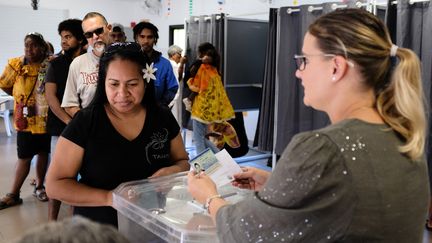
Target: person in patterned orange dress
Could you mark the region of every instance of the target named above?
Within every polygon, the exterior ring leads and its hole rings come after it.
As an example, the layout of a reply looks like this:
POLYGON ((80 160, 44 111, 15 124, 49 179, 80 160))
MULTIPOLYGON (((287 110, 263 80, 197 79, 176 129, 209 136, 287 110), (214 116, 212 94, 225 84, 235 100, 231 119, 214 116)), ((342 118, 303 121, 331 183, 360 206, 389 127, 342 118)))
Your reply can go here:
POLYGON ((196 93, 193 101, 191 115, 193 122, 193 137, 197 154, 208 148, 212 149, 215 153, 218 151, 217 147, 205 137, 207 124, 220 123, 230 120, 235 117, 234 110, 226 93, 218 70, 220 63, 220 57, 217 51, 213 45, 209 43, 202 43, 198 48, 198 52, 202 63, 194 77, 190 78, 187 82, 190 90, 196 93))
POLYGON ((50 136, 46 130, 46 122, 48 110, 48 105, 45 98, 44 81, 45 74, 48 64, 47 45, 42 35, 33 31, 24 37, 25 56, 10 59, 7 64, 3 73, 0 78, 0 88, 10 95, 14 96, 14 125, 17 132, 17 152, 18 156, 17 167, 13 183, 10 192, 0 200, 0 209, 2 209, 23 203, 20 197, 20 190, 30 170, 30 163, 34 156, 37 155, 36 174, 36 183, 33 195, 41 201, 48 201, 44 186, 44 181, 48 160, 48 155, 50 151, 50 136))

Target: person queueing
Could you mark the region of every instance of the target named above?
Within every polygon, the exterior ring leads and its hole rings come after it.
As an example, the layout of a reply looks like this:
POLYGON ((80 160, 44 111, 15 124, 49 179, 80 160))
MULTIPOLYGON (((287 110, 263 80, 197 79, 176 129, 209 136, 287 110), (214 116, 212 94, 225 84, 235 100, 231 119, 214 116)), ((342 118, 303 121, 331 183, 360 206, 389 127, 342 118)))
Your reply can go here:
POLYGON ((36 32, 31 32, 26 35, 24 39, 24 48, 25 52, 24 56, 10 59, 7 64, 3 73, 0 78, 0 88, 10 95, 14 96, 14 126, 17 131, 17 152, 18 158, 16 170, 12 186, 10 192, 0 200, 0 210, 23 203, 20 197, 20 190, 25 180, 29 173, 31 161, 35 155, 37 155, 36 170, 36 180, 33 194, 39 201, 47 201, 48 199, 45 191, 44 182, 48 161, 48 156, 50 152, 50 136, 46 130, 46 124, 48 109, 48 105, 45 98, 44 80, 46 71, 48 64, 48 47, 42 35, 36 32))
POLYGON ((186 56, 182 56, 183 50, 179 46, 175 45, 171 45, 168 49, 167 53, 175 76, 178 81, 178 87, 179 87, 175 96, 171 102, 168 106, 171 107, 171 110, 174 116, 181 126, 182 114, 182 102, 183 84, 182 80, 183 80, 184 67, 187 60, 186 56))
POLYGON ((156 75, 156 79, 154 83, 155 87, 155 93, 157 102, 162 105, 168 107, 171 102, 174 98, 177 92, 178 88, 178 81, 175 76, 172 67, 170 63, 166 58, 162 56, 162 53, 154 49, 154 47, 157 43, 159 37, 158 32, 158 28, 151 23, 147 22, 141 22, 134 26, 133 30, 135 42, 137 42, 142 48, 142 50, 149 59, 150 61, 157 70, 156 75))
POLYGON ((124 27, 120 24, 113 24, 112 30, 109 34, 111 39, 111 43, 120 42, 126 42, 126 35, 124 31, 124 27))
POLYGON ((90 103, 96 90, 97 82, 98 78, 99 60, 105 49, 106 45, 110 44, 111 39, 109 35, 112 27, 103 15, 97 12, 89 12, 84 17, 82 21, 82 28, 89 45, 92 50, 84 54, 79 56, 73 60, 70 66, 61 107, 72 117, 81 109, 87 107, 90 103))
MULTIPOLYGON (((50 108, 48 112, 47 129, 51 137, 51 154, 53 154, 58 138, 66 126, 72 118, 64 109, 60 107, 63 98, 69 67, 73 59, 87 51, 83 48, 87 43, 81 26, 82 21, 78 19, 68 19, 61 22, 58 27, 58 32, 61 38, 61 44, 63 52, 57 57, 51 61, 47 71, 45 87, 46 91, 45 96, 50 108)), ((50 198, 48 209, 48 220, 57 220, 61 202, 50 198)))
POLYGON ((75 206, 74 213, 84 216, 101 223, 117 225, 117 212, 112 207, 112 190, 123 182, 167 175, 188 170, 188 156, 185 150, 178 125, 170 110, 158 105, 155 98, 153 70, 148 70, 148 60, 137 43, 115 43, 107 48, 101 59, 100 64, 98 84, 95 96, 90 106, 81 110, 68 125, 60 137, 57 144, 47 176, 47 191, 49 196, 53 198, 75 206), (75 178, 79 172, 81 177, 78 183, 75 178))
POLYGON ((204 172, 196 176, 192 171, 188 176, 189 191, 196 200, 204 204, 217 224, 218 235, 221 242, 377 242, 422 242, 424 223, 428 208, 429 194, 427 167, 424 154, 426 123, 419 60, 413 51, 392 44, 388 31, 383 23, 373 14, 361 9, 341 9, 322 16, 310 25, 304 38, 302 54, 295 56, 297 67, 296 76, 300 79, 305 91, 303 100, 305 104, 328 114, 332 124, 325 128, 296 135, 286 148, 272 174, 255 168, 245 168, 243 172, 235 175, 234 186, 255 190, 255 195, 231 206, 219 195, 213 182, 204 172))
POLYGON ((220 57, 215 47, 210 43, 203 43, 199 45, 198 50, 199 57, 202 63, 194 63, 191 68, 199 68, 196 74, 186 82, 193 93, 194 97, 192 101, 191 114, 193 129, 193 138, 195 145, 197 154, 209 148, 214 152, 220 151, 217 147, 205 137, 208 124, 225 122, 235 117, 234 110, 223 86, 222 80, 218 70, 220 65, 220 57))

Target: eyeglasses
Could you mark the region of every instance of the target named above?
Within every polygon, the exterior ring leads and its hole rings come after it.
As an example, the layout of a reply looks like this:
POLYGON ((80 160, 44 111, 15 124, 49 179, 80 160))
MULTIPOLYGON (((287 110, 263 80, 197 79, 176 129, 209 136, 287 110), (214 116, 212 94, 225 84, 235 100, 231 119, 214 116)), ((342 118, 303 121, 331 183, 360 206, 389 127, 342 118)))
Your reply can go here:
POLYGON ((112 44, 107 47, 104 53, 104 56, 109 55, 111 55, 121 50, 125 50, 132 51, 140 52, 141 50, 141 46, 138 44, 134 42, 117 42, 112 44))
POLYGON ((294 55, 295 63, 296 61, 296 66, 299 71, 301 71, 305 70, 306 64, 308 63, 308 59, 306 58, 312 57, 316 57, 320 56, 327 57, 334 57, 337 55, 333 54, 326 54, 322 53, 324 54, 320 54, 302 55, 294 55))
POLYGON ((95 33, 98 36, 104 33, 104 27, 99 27, 101 28, 98 28, 93 31, 85 32, 84 35, 87 39, 92 38, 95 33))

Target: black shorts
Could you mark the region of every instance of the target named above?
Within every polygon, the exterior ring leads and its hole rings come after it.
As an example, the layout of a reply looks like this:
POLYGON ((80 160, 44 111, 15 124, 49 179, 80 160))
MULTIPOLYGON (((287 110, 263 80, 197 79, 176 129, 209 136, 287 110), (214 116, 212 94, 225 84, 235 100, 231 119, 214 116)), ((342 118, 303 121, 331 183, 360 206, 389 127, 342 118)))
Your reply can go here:
POLYGON ((24 159, 31 158, 35 155, 42 152, 50 153, 50 149, 51 135, 47 134, 33 134, 30 132, 23 132, 17 131, 17 153, 19 159, 24 159))

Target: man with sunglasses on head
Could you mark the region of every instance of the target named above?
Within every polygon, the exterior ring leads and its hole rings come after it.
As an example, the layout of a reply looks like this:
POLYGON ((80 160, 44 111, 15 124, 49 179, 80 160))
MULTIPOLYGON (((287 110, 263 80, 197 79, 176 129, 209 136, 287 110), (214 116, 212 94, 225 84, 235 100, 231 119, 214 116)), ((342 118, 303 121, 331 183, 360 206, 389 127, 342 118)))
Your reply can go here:
POLYGON ((90 103, 94 95, 96 89, 98 76, 99 64, 99 60, 105 50, 105 46, 111 44, 111 40, 109 33, 112 27, 101 13, 94 12, 89 12, 84 16, 82 23, 82 27, 84 35, 88 42, 91 51, 88 52, 74 59, 70 66, 63 100, 61 105, 72 118, 81 108, 87 107, 90 103))

